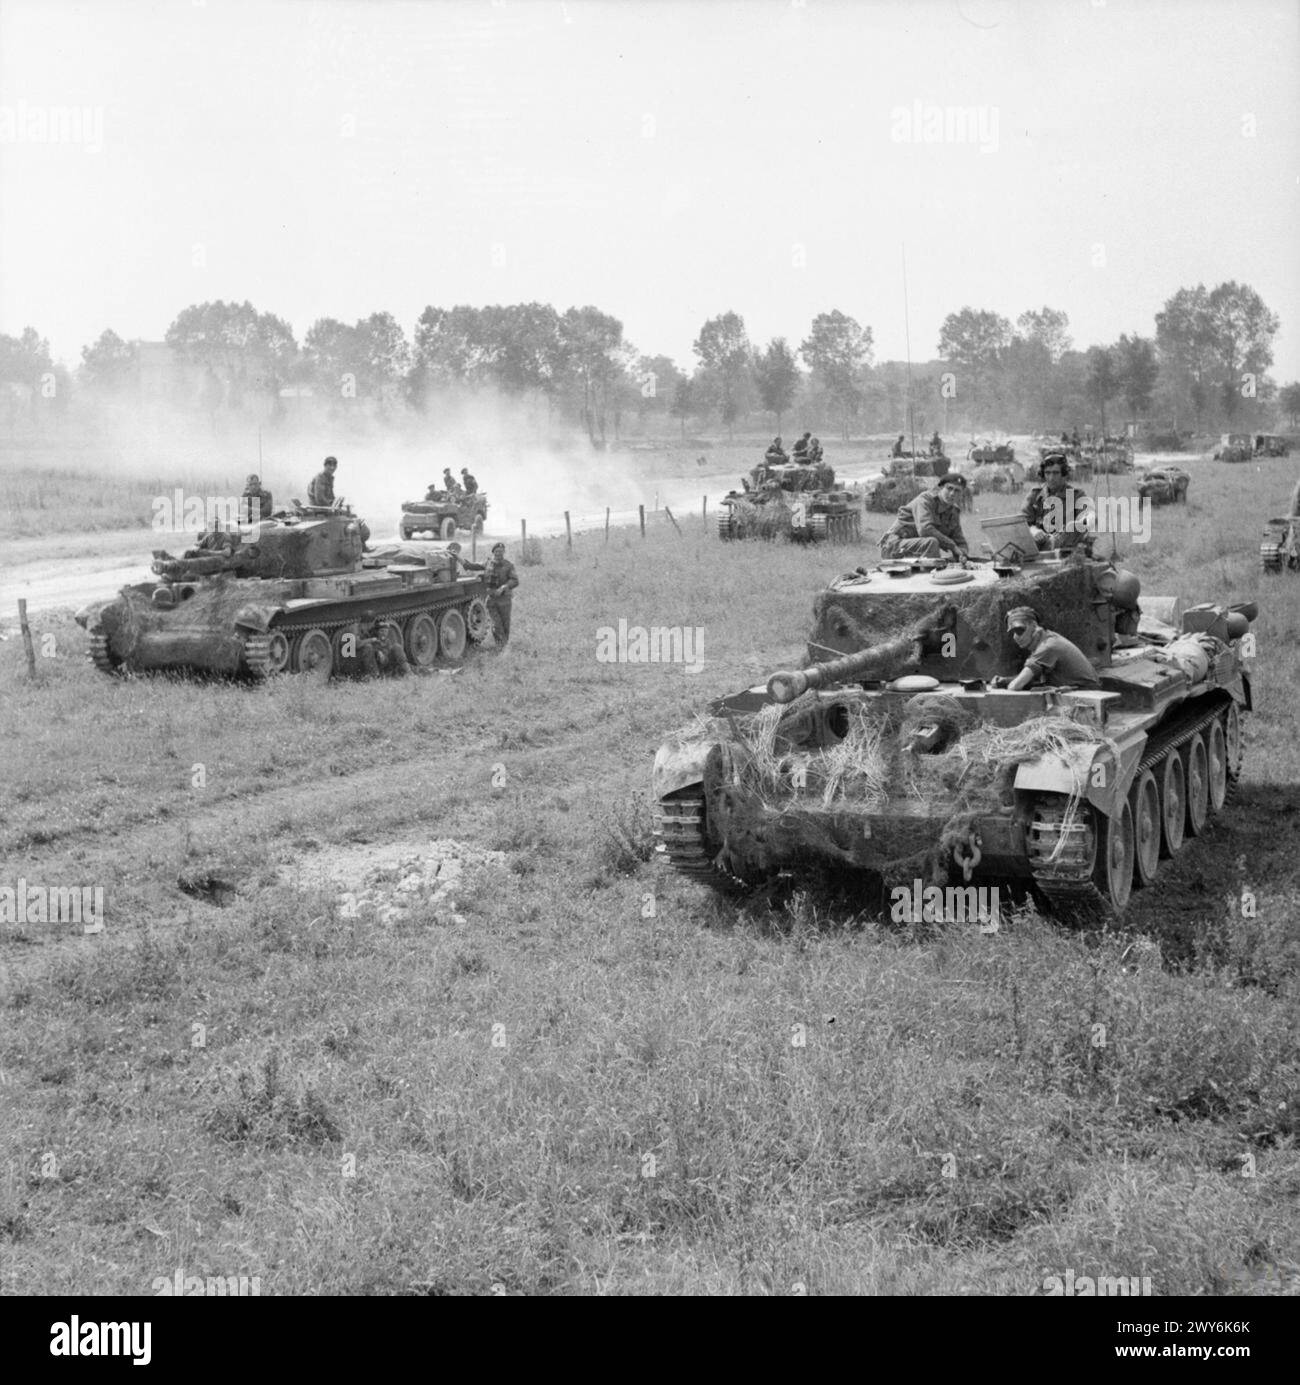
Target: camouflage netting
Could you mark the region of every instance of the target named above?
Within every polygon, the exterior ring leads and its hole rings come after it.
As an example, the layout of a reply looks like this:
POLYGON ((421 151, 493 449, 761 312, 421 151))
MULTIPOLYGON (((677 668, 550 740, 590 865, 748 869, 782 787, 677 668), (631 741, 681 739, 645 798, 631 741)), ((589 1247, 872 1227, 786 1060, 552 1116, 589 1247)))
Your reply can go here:
POLYGON ((873 512, 896 514, 897 510, 924 492, 929 484, 924 480, 909 476, 886 477, 875 483, 869 488, 866 498, 866 507, 873 512))
POLYGON ((1065 636, 1096 662, 1111 648, 1109 606, 1094 607, 1096 595, 1089 565, 1071 562, 1036 571, 1028 567, 1020 576, 1003 580, 991 586, 938 587, 926 592, 891 590, 882 577, 861 586, 824 592, 814 602, 814 627, 808 646, 810 661, 825 660, 835 654, 856 652, 911 632, 918 623, 947 605, 957 611, 955 657, 928 654, 919 671, 941 679, 1012 677, 1023 666, 1023 657, 1006 631, 1006 614, 1017 606, 1032 606, 1044 626, 1065 636))
POLYGON ((745 535, 765 538, 778 536, 786 532, 791 526, 791 507, 785 498, 785 492, 766 492, 771 498, 759 503, 744 497, 731 501, 731 512, 734 523, 745 535))
MULTIPOLYGON (((235 615, 254 598, 248 582, 221 576, 204 581, 190 598, 175 607, 159 607, 150 599, 154 586, 125 589, 119 599, 104 607, 99 618, 116 658, 129 662, 140 653, 141 638, 155 632, 165 632, 170 636, 166 661, 169 666, 235 671, 238 667, 244 640, 235 630, 235 615)), ((258 599, 273 602, 278 598, 274 586, 269 594, 258 593, 258 599)))
MULTIPOLYGON (((878 871, 885 879, 922 878, 942 884, 952 868, 954 849, 968 840, 972 824, 981 816, 997 813, 1021 763, 1086 742, 1116 748, 1089 727, 1057 716, 1042 716, 1009 728, 982 721, 950 697, 923 693, 909 700, 898 715, 864 702, 851 707, 843 739, 825 749, 800 747, 817 700, 812 692, 786 707, 768 706, 743 721, 707 720, 695 732, 728 743, 732 768, 728 784, 706 782, 712 827, 722 838, 722 859, 739 873, 765 871, 801 858, 843 860, 878 871), (913 753, 907 748, 911 730, 938 724, 949 748, 938 754, 913 753)), ((1080 779, 1067 805, 1067 824, 1080 807, 1085 785, 1080 779)))

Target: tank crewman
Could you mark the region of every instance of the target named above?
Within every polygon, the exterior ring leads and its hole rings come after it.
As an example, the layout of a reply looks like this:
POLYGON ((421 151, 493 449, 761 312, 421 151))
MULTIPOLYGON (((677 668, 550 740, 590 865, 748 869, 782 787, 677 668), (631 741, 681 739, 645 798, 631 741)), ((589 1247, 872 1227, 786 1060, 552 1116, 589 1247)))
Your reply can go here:
POLYGON ((311 506, 324 508, 332 506, 334 502, 334 480, 338 465, 337 457, 329 456, 324 461, 323 469, 311 480, 308 489, 308 499, 311 506))
POLYGON ((777 435, 767 449, 764 458, 766 462, 774 464, 788 463, 789 457, 783 446, 781 437, 777 435))
POLYGON ((273 511, 273 501, 272 494, 262 486, 258 475, 249 473, 241 499, 247 502, 242 508, 249 522, 270 518, 273 511))
POLYGON ((458 488, 452 473, 449 467, 445 467, 443 474, 443 488, 448 498, 453 498, 457 492, 458 488))
POLYGON ((796 442, 793 447, 791 459, 797 463, 806 463, 811 437, 810 431, 806 431, 796 442))
POLYGON ((939 456, 943 455, 943 443, 937 429, 936 429, 929 443, 929 449, 931 456, 939 456))
POLYGON ((1040 625, 1036 612, 1031 607, 1017 607, 1007 614, 1007 628, 1016 644, 1026 656, 1022 671, 1011 679, 997 677, 991 680, 991 686, 1017 691, 1026 689, 1036 683, 1044 686, 1099 689, 1101 685, 1096 670, 1079 648, 1066 638, 1040 625))
POLYGON ((968 545, 960 523, 961 508, 967 484, 963 475, 953 473, 941 479, 935 486, 901 507, 893 524, 880 539, 881 556, 887 559, 899 557, 937 559, 945 554, 964 562, 968 557, 968 545))
POLYGON ((904 435, 901 433, 893 446, 891 455, 895 458, 901 458, 904 453, 904 435))
POLYGON ((1049 453, 1043 460, 1040 468, 1043 484, 1031 488, 1022 506, 1022 512, 1038 548, 1058 550, 1072 548, 1085 541, 1089 533, 1086 494, 1077 488, 1069 485, 1070 470, 1067 458, 1062 453, 1049 453))
POLYGON ((820 440, 816 437, 812 437, 809 442, 808 459, 809 464, 816 464, 821 462, 824 454, 820 440))
POLYGON ((472 495, 478 492, 478 484, 476 479, 464 466, 461 470, 462 488, 466 495, 472 495))
MULTIPOLYGON (((460 565, 469 571, 482 571, 489 590, 487 604, 492 620, 497 650, 505 647, 510 634, 512 593, 520 585, 514 566, 506 557, 506 545, 499 541, 492 547, 490 560, 486 565, 460 559, 460 565)), ((459 546, 455 552, 459 559, 459 546)))

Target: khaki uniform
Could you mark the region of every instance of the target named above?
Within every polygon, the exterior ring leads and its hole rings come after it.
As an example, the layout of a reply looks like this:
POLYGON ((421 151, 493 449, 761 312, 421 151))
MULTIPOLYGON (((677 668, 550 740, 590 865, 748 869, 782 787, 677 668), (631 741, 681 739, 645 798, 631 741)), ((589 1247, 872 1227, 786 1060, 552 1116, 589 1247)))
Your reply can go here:
POLYGON ((1080 504, 1086 500, 1085 492, 1067 484, 1056 496, 1051 493, 1045 483, 1031 488, 1022 506, 1022 514, 1031 528, 1039 548, 1061 549, 1071 547, 1083 541, 1088 534, 1085 523, 1087 507, 1080 504))
POLYGON ((1060 687, 1100 688, 1100 680, 1095 669, 1083 653, 1070 641, 1060 634, 1041 628, 1038 637, 1025 659, 1025 666, 1035 669, 1035 684, 1060 687))
POLYGON ((309 505, 316 507, 328 507, 334 503, 334 477, 331 469, 324 468, 311 481, 308 488, 309 505))
POLYGON ((482 571, 489 590, 487 605, 493 624, 494 635, 497 647, 502 648, 507 642, 510 634, 512 593, 520 584, 514 566, 507 558, 492 558, 484 565, 460 559, 460 565, 468 571, 482 571), (495 594, 499 588, 505 588, 500 596, 495 594))
POLYGON ((249 522, 270 518, 273 512, 273 498, 271 493, 263 487, 252 488, 246 487, 241 498, 247 503, 242 507, 249 522))
POLYGON ((959 508, 945 503, 936 489, 924 493, 899 509, 894 524, 881 536, 880 549, 883 558, 905 557, 938 559, 944 555, 967 557, 968 545, 961 527, 959 508))

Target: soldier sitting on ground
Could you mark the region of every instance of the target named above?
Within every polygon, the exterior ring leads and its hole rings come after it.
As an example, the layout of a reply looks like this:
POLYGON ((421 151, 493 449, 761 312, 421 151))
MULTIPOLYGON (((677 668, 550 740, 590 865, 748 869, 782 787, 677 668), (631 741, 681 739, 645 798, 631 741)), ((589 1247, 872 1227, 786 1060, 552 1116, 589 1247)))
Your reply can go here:
POLYGON ((241 497, 246 503, 242 508, 248 523, 270 518, 273 511, 273 499, 271 493, 262 487, 259 475, 249 474, 241 497))
POLYGON ((308 502, 312 507, 327 508, 334 504, 334 480, 338 465, 337 457, 329 456, 324 461, 323 469, 310 481, 308 489, 308 502))
POLYGON ((1063 636, 1040 625, 1036 611, 1029 607, 1018 607, 1007 613, 1007 628, 1016 644, 1026 655, 1024 667, 1014 678, 996 677, 989 682, 992 687, 1018 691, 1026 689, 1036 683, 1044 686, 1099 689, 1101 685, 1096 670, 1079 648, 1063 636))
POLYGON ((886 559, 901 558, 937 559, 944 555, 965 562, 968 557, 968 546, 960 522, 961 507, 967 484, 963 476, 953 473, 939 480, 934 487, 899 508, 896 519, 880 540, 881 556, 886 559))
POLYGON ((1089 536, 1086 496, 1081 490, 1067 484, 1070 476, 1068 460, 1062 453, 1049 453, 1042 461, 1040 472, 1043 483, 1030 490, 1022 506, 1022 514, 1027 522, 1038 549, 1060 550, 1073 548, 1087 541, 1089 536))

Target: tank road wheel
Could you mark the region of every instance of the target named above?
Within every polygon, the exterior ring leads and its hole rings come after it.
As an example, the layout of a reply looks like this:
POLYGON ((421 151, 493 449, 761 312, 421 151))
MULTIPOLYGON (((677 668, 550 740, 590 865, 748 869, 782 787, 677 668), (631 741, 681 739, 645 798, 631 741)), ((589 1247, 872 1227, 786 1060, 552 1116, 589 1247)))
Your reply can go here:
POLYGON ((453 608, 444 612, 438 622, 438 650, 443 658, 452 661, 460 660, 464 655, 467 643, 466 619, 458 609, 453 608))
POLYGON ((1125 799, 1117 816, 1107 818, 1095 810, 1097 833, 1097 849, 1093 872, 1093 883, 1108 906, 1117 914, 1123 911, 1129 900, 1134 880, 1135 848, 1133 816, 1129 804, 1125 799))
POLYGON ((1225 731, 1222 721, 1217 719, 1206 729, 1205 738, 1208 765, 1207 770, 1208 794, 1210 811, 1217 812, 1222 808, 1226 800, 1228 785, 1228 767, 1225 731))
POLYGON ((850 527, 850 531, 849 536, 851 541, 856 541, 860 539, 861 531, 861 516, 856 510, 849 515, 850 527))
POLYGON ((1161 856, 1170 858, 1177 853, 1183 842, 1186 813, 1186 784, 1183 761, 1177 750, 1171 750, 1165 755, 1161 770, 1161 785, 1160 789, 1162 832, 1161 856))
POLYGON ((453 540, 455 536, 457 527, 455 518, 451 516, 446 516, 441 522, 439 529, 439 533, 442 540, 447 541, 453 540))
POLYGON ((482 643, 492 628, 490 614, 485 600, 481 597, 474 597, 464 611, 466 629, 470 639, 476 644, 482 643))
POLYGON ((816 514, 809 517, 807 534, 812 541, 823 541, 833 536, 832 525, 834 521, 832 517, 822 514, 816 514))
POLYGON ((733 518, 729 512, 725 512, 718 515, 718 537, 723 540, 732 540, 735 536, 733 518))
POLYGON ((122 662, 112 651, 108 635, 100 626, 90 632, 89 658, 98 670, 109 675, 119 675, 122 671, 122 662))
POLYGON ((290 662, 290 641, 283 631, 271 630, 267 634, 251 636, 245 643, 244 659, 247 669, 254 677, 265 679, 283 672, 290 662))
POLYGON ((312 628, 299 635, 294 643, 292 654, 292 666, 295 673, 307 675, 313 682, 326 683, 333 670, 333 649, 329 634, 318 628, 312 628))
POLYGON ((406 655, 411 665, 418 668, 429 668, 434 664, 438 651, 438 624, 434 617, 426 612, 420 612, 410 617, 406 623, 404 639, 406 655))
POLYGON ((660 838, 660 849, 675 870, 703 877, 714 876, 713 853, 709 847, 705 822, 705 805, 703 791, 683 791, 659 801, 654 833, 660 838))
POLYGON ((1209 814, 1209 774, 1207 749, 1203 738, 1198 732, 1185 747, 1185 766, 1187 805, 1186 836, 1195 837, 1204 832, 1209 814))
POLYGON ((1240 711, 1237 703, 1233 702, 1228 707, 1223 724, 1225 740, 1225 765, 1229 782, 1235 784, 1240 778, 1243 754, 1243 744, 1240 711))
POLYGON ((1133 788, 1130 798, 1134 837, 1134 869, 1135 883, 1139 886, 1151 885, 1156 876, 1160 858, 1161 830, 1160 792, 1154 775, 1148 770, 1142 773, 1133 788))

